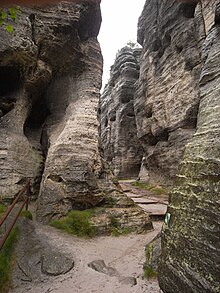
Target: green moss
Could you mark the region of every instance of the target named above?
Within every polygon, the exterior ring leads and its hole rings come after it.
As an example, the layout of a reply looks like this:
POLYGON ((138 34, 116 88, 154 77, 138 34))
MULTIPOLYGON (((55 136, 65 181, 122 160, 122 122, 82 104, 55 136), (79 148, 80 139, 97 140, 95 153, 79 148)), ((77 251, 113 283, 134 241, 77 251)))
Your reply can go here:
POLYGON ((150 244, 146 247, 145 256, 146 254, 146 263, 144 265, 144 277, 148 279, 152 278, 156 278, 157 277, 157 273, 153 268, 152 264, 153 256, 153 245, 152 243, 150 244))
POLYGON ((72 234, 76 235, 80 237, 85 237, 85 236, 89 237, 93 237, 95 234, 95 229, 94 227, 90 221, 91 217, 95 214, 93 210, 89 210, 81 211, 75 210, 70 212, 69 212, 67 216, 59 220, 55 220, 50 223, 50 225, 54 227, 64 231, 70 234, 72 234))
POLYGON ((112 227, 112 236, 116 236, 115 237, 122 235, 126 235, 129 234, 129 229, 127 228, 122 228, 121 229, 120 224, 118 220, 114 215, 110 215, 109 217, 110 219, 110 223, 112 227))
POLYGON ((155 187, 150 190, 157 195, 160 195, 167 194, 167 191, 163 188, 159 187, 155 187))
POLYGON ((117 199, 112 197, 107 197, 105 201, 105 206, 110 207, 114 207, 117 203, 117 199))
POLYGON ((169 192, 165 189, 161 187, 151 185, 151 184, 140 182, 136 181, 138 182, 134 182, 133 181, 132 186, 147 190, 148 190, 157 195, 163 195, 168 193, 169 192))
POLYGON ((27 210, 23 210, 20 215, 20 217, 29 218, 27 219, 33 220, 33 216, 31 212, 27 210))
POLYGON ((6 289, 8 289, 11 277, 11 270, 13 257, 14 255, 13 254, 15 247, 17 241, 19 236, 19 229, 20 228, 17 227, 13 228, 0 253, 0 293, 3 293, 9 291, 6 289))
POLYGON ((119 227, 119 223, 117 218, 115 216, 111 215, 109 216, 111 225, 113 228, 118 228, 119 227))
POLYGON ((0 218, 1 218, 7 209, 7 207, 5 205, 1 204, 0 205, 0 218))
POLYGON ((150 185, 150 184, 137 181, 131 183, 132 186, 147 190, 151 190, 154 186, 150 185))
POLYGON ((127 228, 122 228, 124 229, 113 227, 112 230, 112 236, 118 237, 119 236, 124 235, 128 235, 129 233, 129 229, 127 228))

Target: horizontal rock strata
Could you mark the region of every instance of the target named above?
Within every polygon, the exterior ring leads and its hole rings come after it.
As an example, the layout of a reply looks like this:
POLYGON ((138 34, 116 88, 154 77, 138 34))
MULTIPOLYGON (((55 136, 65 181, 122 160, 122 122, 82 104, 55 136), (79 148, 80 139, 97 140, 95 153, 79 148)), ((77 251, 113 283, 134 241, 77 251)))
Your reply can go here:
POLYGON ((162 235, 162 257, 160 261, 159 272, 159 279, 162 290, 166 293, 174 293, 178 292, 187 293, 216 293, 220 292, 220 216, 219 195, 220 163, 219 159, 220 155, 219 143, 220 129, 219 121, 220 109, 219 105, 220 77, 219 65, 220 51, 219 1, 203 1, 197 4, 195 15, 195 19, 200 20, 205 28, 205 40, 203 40, 202 55, 202 71, 200 76, 199 89, 201 99, 199 109, 197 127, 197 131, 186 147, 183 160, 180 166, 176 185, 170 197, 170 203, 168 211, 170 215, 170 220, 164 227, 162 235))
POLYGON ((100 100, 101 145, 102 145, 104 156, 109 163, 115 175, 120 178, 137 177, 140 169, 142 154, 142 149, 139 141, 137 137, 137 131, 133 104, 135 85, 139 75, 139 59, 141 51, 140 49, 135 49, 128 46, 120 50, 117 55, 115 62, 111 69, 110 78, 108 83, 105 88, 100 100))
MULTIPOLYGON (((32 9, 22 8, 14 25, 14 32, 10 35, 2 26, 0 37, 0 161, 1 168, 0 181, 0 199, 10 200, 21 188, 27 178, 31 179, 32 194, 38 199, 37 212, 38 221, 45 223, 63 216, 73 209, 85 209, 105 205, 106 198, 111 197, 111 190, 115 190, 119 198, 129 201, 112 181, 112 176, 105 164, 100 153, 97 113, 100 93, 102 69, 102 57, 100 48, 97 38, 101 22, 100 6, 83 1, 80 5, 62 2, 58 5, 32 9)), ((144 229, 150 223, 148 215, 132 204, 133 213, 136 208, 140 217, 131 216, 125 225, 144 229)), ((124 203, 114 207, 119 209, 117 214, 123 216, 129 209, 131 204, 124 203), (128 208, 126 212, 120 208, 128 208)), ((104 225, 108 226, 108 219, 104 225)))
POLYGON ((170 1, 150 0, 145 3, 143 12, 139 19, 138 28, 138 41, 143 47, 140 63, 140 76, 137 83, 137 87, 134 102, 134 108, 137 126, 137 134, 144 150, 145 162, 145 166, 149 173, 150 179, 159 182, 166 184, 172 184, 183 154, 184 147, 195 131, 198 110, 199 100, 198 86, 201 69, 201 54, 200 41, 199 37, 203 38, 204 29, 198 19, 201 15, 196 18, 194 16, 196 7, 196 3, 177 3, 177 1, 170 1), (199 30, 202 32, 198 35, 199 30))

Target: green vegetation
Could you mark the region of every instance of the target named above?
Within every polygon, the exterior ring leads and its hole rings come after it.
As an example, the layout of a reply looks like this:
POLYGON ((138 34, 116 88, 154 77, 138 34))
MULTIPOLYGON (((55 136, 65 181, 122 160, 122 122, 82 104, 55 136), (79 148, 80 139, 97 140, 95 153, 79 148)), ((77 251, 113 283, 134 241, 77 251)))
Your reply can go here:
POLYGON ((5 205, 1 204, 0 205, 0 219, 2 217, 5 212, 7 208, 5 205))
POLYGON ((145 256, 146 254, 146 261, 144 265, 144 277, 148 279, 152 278, 156 278, 157 277, 157 273, 154 269, 152 265, 153 259, 153 245, 152 243, 150 244, 146 247, 145 256))
POLYGON ((168 191, 167 190, 163 188, 158 186, 154 186, 150 184, 136 181, 136 182, 131 183, 132 185, 132 186, 143 189, 148 190, 152 192, 157 195, 164 195, 168 193, 168 191))
POLYGON ((129 229, 127 228, 122 228, 124 229, 113 227, 112 230, 112 234, 111 232, 112 236, 113 236, 117 237, 123 235, 128 235, 129 233, 129 229))
POLYGON ((110 222, 112 229, 112 235, 116 237, 117 237, 121 235, 128 235, 129 233, 129 229, 127 228, 121 228, 118 220, 114 215, 110 215, 109 218, 110 218, 110 222))
POLYGON ((117 203, 117 199, 112 197, 107 197, 105 200, 105 206, 110 207, 114 207, 117 203))
POLYGON ((29 218, 27 219, 33 220, 33 216, 31 212, 27 210, 23 210, 20 215, 20 217, 29 218))
POLYGON ((155 278, 157 277, 157 272, 153 270, 155 269, 152 268, 152 266, 147 266, 145 267, 144 268, 144 277, 148 279, 155 278))
POLYGON ((11 277, 11 269, 14 255, 13 254, 15 247, 17 241, 19 236, 19 229, 20 228, 17 227, 13 228, 0 253, 0 293, 8 292, 7 288, 8 289, 11 277))
POLYGON ((13 25, 9 22, 15 22, 17 18, 17 15, 20 11, 21 10, 17 7, 11 7, 7 9, 0 9, 0 26, 5 25, 5 29, 10 33, 14 32, 13 31, 13 25))
POLYGON ((67 216, 59 220, 55 220, 50 223, 50 225, 66 232, 70 234, 72 234, 76 235, 80 237, 93 237, 95 234, 95 229, 90 220, 94 214, 94 210, 89 210, 81 211, 76 210, 69 212, 67 216))

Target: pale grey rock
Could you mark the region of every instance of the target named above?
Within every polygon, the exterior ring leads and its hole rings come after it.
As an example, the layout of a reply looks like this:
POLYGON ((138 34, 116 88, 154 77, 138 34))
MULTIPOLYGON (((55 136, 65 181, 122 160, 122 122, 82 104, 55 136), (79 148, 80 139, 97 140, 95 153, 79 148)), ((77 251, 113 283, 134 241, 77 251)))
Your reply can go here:
POLYGON ((148 171, 149 180, 172 185, 174 179, 180 162, 182 158, 185 145, 195 132, 199 102, 200 98, 198 89, 199 77, 201 70, 201 44, 205 29, 203 24, 198 20, 202 18, 201 14, 197 17, 196 3, 182 3, 172 0, 171 1, 149 0, 145 4, 142 14, 139 19, 138 28, 138 41, 143 47, 140 62, 140 75, 136 87, 134 102, 134 108, 137 127, 137 135, 140 140, 144 150, 145 166, 148 171))
POLYGON ((200 101, 197 126, 196 132, 186 146, 183 159, 180 166, 175 187, 171 194, 168 210, 171 216, 168 224, 164 226, 162 234, 162 255, 159 267, 159 283, 164 293, 174 293, 178 292, 187 293, 216 293, 220 292, 220 237, 219 188, 220 160, 219 162, 220 152, 219 146, 220 128, 219 122, 220 108, 219 106, 220 78, 219 62, 220 58, 220 29, 218 19, 219 7, 220 1, 202 1, 202 9, 200 9, 204 17, 203 22, 206 27, 206 37, 203 43, 202 54, 202 68, 199 85, 200 101), (216 8, 216 18, 215 15, 215 6, 216 8))
POLYGON ((114 276, 119 276, 119 274, 116 269, 115 269, 112 267, 106 266, 105 262, 103 261, 105 260, 96 260, 91 262, 87 265, 91 268, 100 273, 102 273, 113 277, 114 276))
MULTIPOLYGON (((97 115, 101 84, 102 68, 102 57, 100 48, 97 38, 101 21, 100 6, 83 1, 80 5, 62 2, 54 6, 29 9, 23 7, 14 26, 14 33, 10 34, 1 27, 0 42, 0 109, 3 115, 0 121, 0 199, 10 200, 22 187, 26 178, 30 178, 33 195, 37 198, 37 220, 43 223, 47 223, 51 220, 60 218, 73 209, 85 209, 105 205, 107 199, 117 194, 117 204, 116 209, 123 219, 124 210, 120 207, 132 208, 132 212, 127 225, 138 231, 152 225, 147 214, 142 212, 132 203, 126 197, 114 183, 112 174, 103 160, 100 148, 97 115), (135 208, 140 217, 136 219, 135 208)), ((108 226, 108 217, 105 222, 101 222, 103 226, 108 226)))
POLYGON ((116 176, 122 178, 137 177, 140 169, 142 154, 142 149, 139 141, 137 137, 137 131, 133 104, 135 85, 139 75, 139 60, 141 49, 126 46, 119 51, 116 57, 115 62, 111 68, 110 78, 105 88, 100 100, 100 111, 99 116, 101 127, 100 131, 101 141, 101 145, 103 149, 104 156, 116 176))
POLYGON ((69 271, 74 267, 74 262, 73 258, 66 253, 55 248, 49 243, 47 239, 41 239, 36 231, 35 226, 33 222, 25 218, 21 220, 20 219, 19 228, 20 233, 18 242, 16 246, 15 253, 16 254, 15 263, 12 272, 12 283, 14 287, 19 287, 22 285, 27 284, 31 282, 35 283, 47 281, 50 276, 56 276, 61 274, 65 274, 69 271))

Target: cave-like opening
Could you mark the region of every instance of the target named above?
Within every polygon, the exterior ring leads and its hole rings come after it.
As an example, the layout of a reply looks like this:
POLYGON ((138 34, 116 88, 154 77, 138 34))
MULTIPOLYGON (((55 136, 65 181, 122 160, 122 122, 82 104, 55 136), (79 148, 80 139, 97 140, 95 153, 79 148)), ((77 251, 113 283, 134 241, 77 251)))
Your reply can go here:
POLYGON ((11 66, 4 66, 0 67, 0 117, 3 116, 9 112, 13 109, 16 101, 15 94, 20 88, 22 83, 21 76, 19 69, 19 68, 11 66))
POLYGON ((34 180, 33 189, 34 197, 37 199, 39 191, 43 173, 44 172, 45 162, 49 145, 46 127, 46 119, 50 114, 49 110, 47 106, 45 95, 43 95, 39 98, 38 98, 32 106, 32 108, 25 122, 24 126, 24 130, 23 130, 25 135, 28 139, 30 144, 34 150, 34 151, 38 153, 42 158, 41 162, 39 166, 38 173, 34 180))

